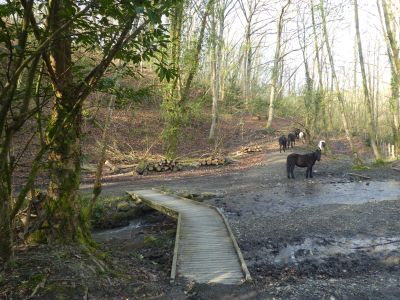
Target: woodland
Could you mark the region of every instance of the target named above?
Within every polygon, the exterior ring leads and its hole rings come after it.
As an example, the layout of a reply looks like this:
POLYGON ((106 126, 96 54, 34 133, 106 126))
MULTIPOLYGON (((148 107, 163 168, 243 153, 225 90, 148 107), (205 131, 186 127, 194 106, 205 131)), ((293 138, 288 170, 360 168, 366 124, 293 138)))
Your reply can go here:
MULTIPOLYGON (((314 150, 319 140, 326 140, 326 159, 338 159, 340 150, 350 169, 367 170, 372 165, 385 168, 400 155, 400 3, 395 0, 306 0, 151 0, 129 1, 107 0, 80 1, 66 0, 0 0, 0 271, 7 272, 15 267, 15 259, 21 248, 42 245, 63 245, 90 257, 100 269, 105 269, 99 246, 92 238, 92 229, 108 173, 120 173, 124 168, 139 178, 187 174, 207 165, 211 174, 237 162, 228 158, 230 152, 257 153, 263 151, 256 141, 257 134, 267 139, 275 152, 278 148, 278 137, 299 128, 305 133, 305 141, 301 148, 314 150), (92 185, 84 197, 81 190, 85 183, 92 185)), ((39 279, 28 293, 33 297, 44 282, 39 279)), ((256 163, 248 161, 245 168, 252 168, 256 163)), ((0 272, 0 287, 6 281, 0 272)))

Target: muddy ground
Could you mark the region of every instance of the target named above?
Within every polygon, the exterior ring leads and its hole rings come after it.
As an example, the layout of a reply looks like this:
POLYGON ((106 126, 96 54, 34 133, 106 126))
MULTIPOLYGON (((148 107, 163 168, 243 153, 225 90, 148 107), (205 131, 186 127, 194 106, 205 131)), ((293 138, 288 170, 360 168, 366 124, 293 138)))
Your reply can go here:
MULTIPOLYGON (((232 227, 254 281, 236 287, 197 285, 190 286, 190 292, 182 295, 185 284, 166 288, 165 298, 222 299, 264 299, 268 298, 287 299, 399 299, 400 292, 400 173, 385 166, 357 172, 351 170, 351 162, 345 158, 331 159, 324 157, 314 166, 314 179, 305 179, 305 169, 295 169, 296 180, 287 180, 285 170, 285 158, 287 153, 270 152, 258 154, 259 162, 256 167, 212 175, 212 171, 201 176, 148 181, 144 179, 137 182, 113 183, 105 187, 104 194, 121 195, 126 191, 142 188, 161 187, 176 191, 185 191, 194 194, 210 193, 215 196, 203 202, 222 208, 232 227), (363 182, 348 175, 350 171, 372 178, 363 182)), ((305 150, 297 148, 297 152, 305 150)))
MULTIPOLYGON (((148 211, 132 219, 129 226, 95 232, 95 238, 100 246, 100 251, 107 254, 106 262, 112 269, 98 274, 90 269, 97 266, 81 252, 73 254, 67 251, 51 248, 52 266, 36 281, 32 283, 29 276, 13 273, 7 275, 25 279, 26 291, 12 293, 12 285, 0 277, 0 288, 3 281, 14 299, 30 296, 43 278, 49 278, 47 282, 38 288, 33 298, 53 299, 61 290, 50 289, 50 282, 60 281, 68 291, 61 295, 70 299, 168 299, 400 299, 400 173, 386 166, 376 167, 363 171, 352 171, 350 161, 345 156, 335 159, 324 157, 314 166, 314 179, 305 179, 305 170, 296 168, 294 180, 286 179, 285 159, 288 152, 265 151, 242 158, 252 162, 252 167, 245 167, 239 162, 227 167, 207 167, 191 174, 187 172, 159 178, 149 177, 105 184, 103 190, 103 196, 124 196, 126 191, 153 187, 200 195, 208 194, 204 202, 221 208, 230 222, 254 281, 235 286, 193 284, 181 279, 171 286, 169 277, 174 239, 175 222, 159 213, 148 211), (372 179, 360 181, 348 176, 349 171, 362 174, 372 179), (54 265, 62 257, 69 265, 54 265), (60 275, 64 266, 68 269, 65 276, 60 275), (52 277, 49 272, 58 276, 52 277)), ((43 270, 49 262, 40 255, 45 249, 26 248, 19 251, 17 262, 21 265, 32 261, 43 270)), ((82 185, 82 193, 88 193, 90 185, 82 185)), ((306 151, 301 147, 296 146, 296 152, 306 151)))

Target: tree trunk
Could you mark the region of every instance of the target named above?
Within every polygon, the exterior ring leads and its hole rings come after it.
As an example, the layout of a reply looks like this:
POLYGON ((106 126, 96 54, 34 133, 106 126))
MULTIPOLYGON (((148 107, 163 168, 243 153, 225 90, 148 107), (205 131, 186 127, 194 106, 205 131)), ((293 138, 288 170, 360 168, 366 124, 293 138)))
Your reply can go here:
MULTIPOLYGON (((0 258, 3 264, 8 261, 11 255, 12 246, 11 235, 11 220, 10 216, 11 206, 11 174, 9 156, 7 155, 6 159, 2 159, 0 162, 0 221, 0 258)), ((6 141, 1 146, 10 145, 11 141, 11 136, 5 136, 6 141)), ((3 151, 6 149, 2 149, 3 151)))
POLYGON ((218 61, 219 55, 219 42, 220 44, 219 38, 221 38, 217 36, 216 19, 215 15, 216 11, 215 5, 212 12, 211 21, 211 77, 212 99, 212 111, 211 126, 209 134, 209 141, 213 141, 215 137, 216 126, 217 120, 217 113, 219 98, 219 67, 220 61, 218 61))
POLYGON ((181 93, 180 78, 180 66, 179 64, 181 52, 181 44, 182 24, 184 5, 184 0, 177 1, 173 9, 173 13, 170 18, 171 25, 170 32, 170 56, 171 66, 176 70, 177 76, 168 84, 167 93, 164 99, 162 106, 165 122, 163 136, 166 149, 166 157, 172 159, 176 157, 177 153, 178 137, 178 133, 182 116, 182 112, 179 103, 179 94, 181 93), (178 89, 178 94, 176 90, 176 89, 178 89))
POLYGON ((352 138, 352 134, 349 129, 348 122, 345 109, 345 105, 343 96, 340 90, 339 83, 337 78, 331 49, 329 41, 328 36, 326 25, 326 21, 324 9, 324 4, 323 0, 320 0, 320 11, 322 19, 323 33, 327 50, 330 63, 331 67, 332 79, 334 82, 336 92, 339 103, 340 112, 343 125, 346 135, 346 137, 349 143, 353 157, 353 159, 356 164, 361 164, 362 162, 359 156, 358 152, 354 146, 354 143, 352 138))
POLYGON ((251 74, 252 58, 251 37, 251 16, 250 14, 250 18, 246 26, 245 39, 245 47, 244 70, 243 91, 244 92, 245 108, 247 109, 249 108, 250 96, 250 80, 251 74))
POLYGON ((397 146, 397 148, 400 148, 400 101, 399 95, 400 85, 400 58, 399 49, 397 45, 395 29, 393 19, 393 15, 390 8, 387 4, 385 0, 382 0, 383 13, 383 17, 384 21, 382 21, 382 16, 379 4, 379 2, 377 2, 378 9, 382 24, 383 30, 386 34, 385 38, 387 45, 387 52, 389 59, 391 67, 391 87, 390 108, 393 114, 392 129, 394 142, 397 146))
POLYGON ((274 63, 272 71, 271 82, 271 87, 269 101, 269 110, 267 123, 265 128, 270 128, 272 123, 274 113, 274 109, 276 94, 278 75, 279 64, 281 53, 281 42, 283 26, 283 19, 286 8, 290 5, 290 0, 282 7, 278 21, 277 26, 277 35, 275 52, 274 59, 274 63))
POLYGON ((367 110, 368 129, 371 146, 373 150, 376 160, 381 160, 381 155, 375 139, 376 135, 376 131, 373 114, 372 107, 371 95, 370 95, 367 83, 366 72, 365 70, 364 59, 362 51, 362 46, 359 27, 358 4, 357 0, 354 0, 355 23, 356 27, 356 33, 358 49, 359 59, 361 70, 363 85, 364 96, 365 98, 367 110))
POLYGON ((109 136, 108 132, 110 123, 112 118, 114 104, 116 96, 112 95, 109 100, 108 107, 108 113, 105 122, 103 130, 102 139, 101 144, 102 142, 102 147, 99 161, 97 167, 94 186, 93 189, 93 196, 89 208, 89 216, 92 216, 93 208, 97 200, 97 199, 101 192, 101 187, 102 189, 101 183, 103 171, 104 164, 106 160, 106 151, 108 146, 109 136))
MULTIPOLYGON (((52 141, 52 146, 48 158, 50 178, 46 203, 50 230, 47 235, 47 239, 67 242, 73 242, 78 241, 80 206, 78 192, 80 181, 80 167, 81 147, 80 143, 81 131, 80 127, 81 121, 81 105, 75 94, 71 67, 72 63, 71 48, 71 32, 68 26, 63 32, 58 34, 51 46, 50 51, 51 67, 58 80, 57 85, 53 85, 54 93, 53 108, 46 134, 48 142, 52 141), (64 126, 59 125, 64 122, 64 126)), ((67 0, 52 0, 50 6, 49 23, 50 31, 54 32, 68 20, 62 12, 72 6, 72 2, 67 0)))

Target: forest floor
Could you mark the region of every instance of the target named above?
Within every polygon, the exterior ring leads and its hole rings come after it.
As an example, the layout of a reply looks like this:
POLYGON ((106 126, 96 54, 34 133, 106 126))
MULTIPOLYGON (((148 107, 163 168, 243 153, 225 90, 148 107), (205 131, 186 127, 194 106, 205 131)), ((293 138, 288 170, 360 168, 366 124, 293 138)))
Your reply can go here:
MULTIPOLYGON (((331 139, 332 156, 325 156, 314 166, 314 179, 305 179, 305 170, 295 169, 296 180, 286 178, 285 157, 292 151, 303 152, 308 150, 301 142, 284 154, 277 151, 276 136, 261 131, 263 121, 253 120, 254 126, 248 129, 245 142, 262 146, 262 151, 237 157, 235 162, 225 166, 195 167, 176 173, 164 173, 145 176, 133 175, 111 178, 103 184, 103 197, 112 197, 100 212, 98 227, 106 228, 121 224, 126 226, 109 229, 95 230, 94 237, 100 249, 92 256, 77 248, 44 245, 32 247, 21 246, 16 251, 12 269, 0 274, 0 298, 17 299, 31 298, 44 299, 62 298, 67 299, 168 299, 398 299, 400 294, 400 173, 388 165, 374 166, 367 170, 353 171, 344 139, 331 139), (125 191, 152 187, 161 188, 187 195, 222 209, 232 227, 253 279, 238 286, 202 285, 180 279, 174 284, 168 283, 175 235, 175 221, 149 209, 138 209, 125 195, 125 191), (349 171, 367 176, 371 180, 361 181, 348 175, 349 171), (116 218, 110 211, 122 211, 125 218, 116 218), (106 214, 108 220, 101 220, 106 214)), ((238 135, 231 139, 227 152, 234 152, 244 143, 238 135)), ((278 121, 276 127, 287 133, 293 125, 285 120, 278 121)), ((90 192, 90 183, 82 185, 82 194, 90 192)), ((370 152, 359 142, 365 156, 370 152)))

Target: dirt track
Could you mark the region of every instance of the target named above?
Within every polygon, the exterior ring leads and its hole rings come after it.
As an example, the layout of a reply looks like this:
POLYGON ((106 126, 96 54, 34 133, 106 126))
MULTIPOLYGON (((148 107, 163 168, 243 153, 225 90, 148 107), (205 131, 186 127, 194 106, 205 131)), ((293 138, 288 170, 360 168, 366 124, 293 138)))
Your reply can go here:
POLYGON ((328 160, 324 158, 314 166, 314 179, 305 179, 305 170, 295 169, 296 180, 287 180, 285 172, 285 158, 287 154, 274 152, 261 155, 259 166, 248 169, 214 175, 210 174, 197 177, 175 178, 168 180, 143 180, 109 185, 104 188, 104 194, 122 194, 127 190, 162 186, 175 190, 185 190, 197 193, 210 192, 216 195, 207 202, 223 209, 233 228, 253 278, 255 282, 237 287, 193 285, 187 294, 182 294, 182 286, 165 287, 165 298, 184 298, 188 295, 195 299, 230 299, 234 298, 249 299, 264 299, 273 297, 283 299, 399 299, 400 292, 400 173, 386 168, 377 168, 363 172, 371 177, 371 181, 353 182, 346 175, 350 168, 349 160, 328 160))

